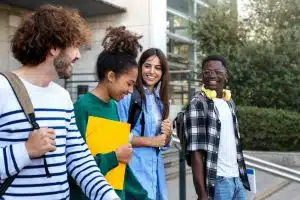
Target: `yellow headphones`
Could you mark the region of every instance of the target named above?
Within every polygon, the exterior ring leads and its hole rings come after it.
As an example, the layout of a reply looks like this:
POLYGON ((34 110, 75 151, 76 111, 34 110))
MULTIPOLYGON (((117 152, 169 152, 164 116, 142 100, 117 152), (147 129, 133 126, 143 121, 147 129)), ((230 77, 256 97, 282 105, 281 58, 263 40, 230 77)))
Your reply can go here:
MULTIPOLYGON (((217 94, 215 90, 206 89, 204 86, 204 84, 201 89, 201 91, 205 93, 206 97, 209 99, 213 99, 217 97, 217 94)), ((229 101, 231 98, 231 91, 226 89, 223 89, 223 98, 225 101, 229 101)))

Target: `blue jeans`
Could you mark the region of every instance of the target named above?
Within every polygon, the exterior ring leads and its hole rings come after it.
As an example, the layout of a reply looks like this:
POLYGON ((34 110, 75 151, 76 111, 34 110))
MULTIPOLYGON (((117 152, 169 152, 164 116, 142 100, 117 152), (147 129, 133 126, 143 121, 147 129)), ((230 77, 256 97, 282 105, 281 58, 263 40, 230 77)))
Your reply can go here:
POLYGON ((219 176, 218 175, 216 179, 215 190, 215 195, 214 200, 246 200, 246 195, 244 187, 239 178, 230 178, 219 176))

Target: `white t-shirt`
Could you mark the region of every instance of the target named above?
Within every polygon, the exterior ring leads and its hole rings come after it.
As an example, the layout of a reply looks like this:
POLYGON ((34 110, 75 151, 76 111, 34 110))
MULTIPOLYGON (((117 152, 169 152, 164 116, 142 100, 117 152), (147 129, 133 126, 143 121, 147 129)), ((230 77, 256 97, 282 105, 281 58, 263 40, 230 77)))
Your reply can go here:
POLYGON ((219 147, 217 166, 217 175, 219 176, 230 177, 239 177, 238 165, 237 160, 237 156, 236 141, 235 137, 233 120, 232 113, 227 102, 224 100, 219 98, 215 98, 213 101, 219 113, 219 117, 221 124, 220 140, 219 147))

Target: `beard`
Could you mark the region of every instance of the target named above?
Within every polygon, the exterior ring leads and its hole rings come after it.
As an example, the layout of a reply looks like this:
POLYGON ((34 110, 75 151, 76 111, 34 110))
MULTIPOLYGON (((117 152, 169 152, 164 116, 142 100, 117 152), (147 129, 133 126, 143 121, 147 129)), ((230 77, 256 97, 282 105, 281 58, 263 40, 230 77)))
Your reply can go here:
POLYGON ((71 77, 72 73, 72 59, 68 58, 68 56, 63 52, 61 52, 54 60, 54 66, 58 76, 61 79, 67 79, 71 77))

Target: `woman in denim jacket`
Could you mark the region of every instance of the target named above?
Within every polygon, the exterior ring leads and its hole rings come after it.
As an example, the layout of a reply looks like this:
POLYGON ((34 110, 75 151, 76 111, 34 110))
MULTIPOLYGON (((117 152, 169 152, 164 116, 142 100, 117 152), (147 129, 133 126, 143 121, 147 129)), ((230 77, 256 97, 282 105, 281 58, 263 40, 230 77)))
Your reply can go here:
MULTIPOLYGON (((150 48, 141 55, 138 65, 138 69, 137 88, 140 93, 142 100, 142 111, 144 115, 144 133, 142 133, 142 127, 140 122, 141 116, 131 131, 130 140, 133 147, 133 157, 129 164, 138 180, 148 193, 148 198, 152 200, 167 200, 166 184, 163 159, 162 160, 161 151, 167 149, 169 144, 171 132, 171 124, 168 118, 169 112, 168 84, 169 82, 169 68, 166 57, 160 49, 150 48)), ((119 117, 121 121, 127 121, 131 98, 131 93, 119 101, 118 108, 119 117)))

